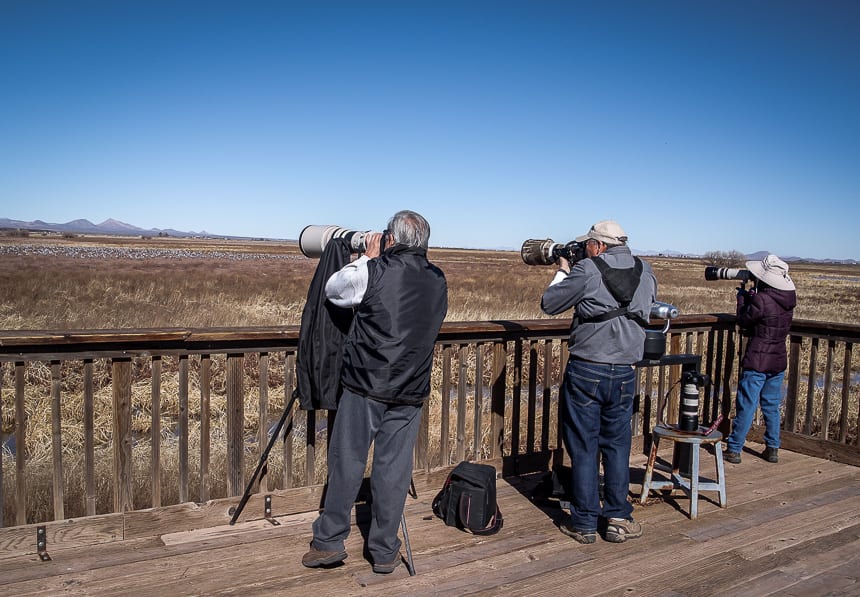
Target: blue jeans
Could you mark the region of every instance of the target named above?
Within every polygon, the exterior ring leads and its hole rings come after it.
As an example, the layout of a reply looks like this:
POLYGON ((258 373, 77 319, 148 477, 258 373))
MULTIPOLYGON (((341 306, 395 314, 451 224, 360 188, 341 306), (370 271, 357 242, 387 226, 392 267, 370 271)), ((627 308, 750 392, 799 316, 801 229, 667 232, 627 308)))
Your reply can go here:
POLYGON ((581 531, 597 531, 598 517, 630 519, 633 508, 627 499, 629 491, 629 462, 631 442, 631 421, 635 373, 632 366, 598 364, 572 359, 568 363, 562 391, 563 423, 563 439, 572 463, 571 527, 581 531), (599 460, 601 456, 604 470, 604 497, 601 509, 599 493, 599 460))
POLYGON ((736 400, 736 415, 733 421, 732 430, 727 440, 727 450, 731 452, 740 453, 752 423, 756 408, 760 406, 765 424, 765 431, 764 438, 766 447, 773 448, 780 448, 780 407, 782 399, 782 385, 784 377, 784 372, 774 373, 764 373, 748 369, 744 369, 738 384, 738 388, 736 400))

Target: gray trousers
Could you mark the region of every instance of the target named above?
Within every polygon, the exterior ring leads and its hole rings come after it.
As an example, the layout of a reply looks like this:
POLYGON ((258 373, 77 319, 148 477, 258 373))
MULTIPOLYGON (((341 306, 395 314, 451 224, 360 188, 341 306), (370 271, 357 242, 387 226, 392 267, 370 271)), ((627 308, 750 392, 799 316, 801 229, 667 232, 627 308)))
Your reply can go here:
POLYGON ((394 405, 366 398, 344 388, 329 441, 328 460, 328 484, 323 511, 313 524, 313 548, 325 551, 342 551, 351 527, 351 512, 363 479, 370 447, 373 442, 374 450, 370 480, 372 496, 371 505, 372 518, 368 538, 368 550, 374 563, 387 563, 396 558, 401 546, 398 530, 412 474, 414 445, 419 431, 422 405, 394 405))

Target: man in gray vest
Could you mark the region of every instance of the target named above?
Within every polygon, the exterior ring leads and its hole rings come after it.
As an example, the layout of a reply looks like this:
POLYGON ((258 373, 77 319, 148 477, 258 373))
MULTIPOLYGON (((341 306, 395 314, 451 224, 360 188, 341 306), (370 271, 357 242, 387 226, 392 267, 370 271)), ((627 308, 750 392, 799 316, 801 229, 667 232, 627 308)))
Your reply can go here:
POLYGON ((569 309, 574 310, 569 339, 570 356, 561 390, 560 408, 563 421, 563 439, 572 463, 572 494, 570 520, 560 525, 560 531, 581 543, 590 544, 596 541, 599 525, 604 525, 604 538, 611 542, 621 542, 642 536, 641 526, 632 519, 632 505, 628 502, 632 407, 635 371, 632 365, 643 358, 645 334, 642 322, 647 322, 652 304, 656 297, 656 279, 649 264, 633 256, 627 245, 627 235, 615 221, 607 220, 594 224, 587 233, 574 240, 584 244, 587 257, 571 263, 563 257, 559 258, 559 270, 543 294, 541 305, 544 312, 553 316, 569 309), (603 502, 601 507, 599 492, 599 460, 602 456, 604 472, 603 502))
POLYGON ((413 450, 419 429, 423 405, 430 392, 430 378, 435 342, 447 311, 447 284, 443 272, 427 260, 430 226, 422 216, 412 211, 400 211, 392 217, 384 234, 370 233, 365 237, 366 253, 329 277, 324 294, 335 306, 355 308, 355 316, 344 344, 341 380, 343 386, 334 425, 330 433, 328 456, 329 477, 323 511, 313 525, 313 540, 301 563, 308 568, 336 565, 348 557, 343 544, 350 531, 351 511, 361 485, 371 444, 374 448, 371 476, 372 518, 367 543, 374 573, 390 573, 401 563, 400 542, 397 533, 412 472, 413 450))

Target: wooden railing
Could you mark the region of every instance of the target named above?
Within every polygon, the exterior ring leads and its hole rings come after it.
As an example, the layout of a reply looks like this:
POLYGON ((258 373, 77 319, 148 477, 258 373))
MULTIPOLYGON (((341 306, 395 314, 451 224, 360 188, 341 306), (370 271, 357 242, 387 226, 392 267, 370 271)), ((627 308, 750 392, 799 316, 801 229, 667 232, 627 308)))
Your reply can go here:
MULTIPOLYGON (((273 328, 136 330, 132 331, 0 332, 0 410, 4 448, 0 453, 0 505, 4 527, 240 496, 293 391, 298 326, 273 328)), ((415 451, 416 471, 432 471, 465 460, 501 459, 508 474, 545 468, 551 459, 560 460, 558 389, 567 359, 568 320, 548 319, 524 321, 447 322, 438 337, 433 374, 433 389, 415 451)), ((857 434, 860 367, 852 346, 860 339, 860 326, 796 320, 791 328, 784 414, 784 447, 860 465, 857 434)), ((700 421, 707 424, 723 413, 727 431, 736 383, 740 342, 733 315, 696 315, 672 320, 667 354, 695 356, 696 367, 711 380, 701 390, 700 421)), ((296 411, 291 418, 285 439, 270 455, 268 469, 254 492, 320 485, 325 479, 325 436, 335 412, 296 411)), ((646 443, 657 418, 676 421, 681 367, 670 359, 639 364, 632 431, 646 443)))

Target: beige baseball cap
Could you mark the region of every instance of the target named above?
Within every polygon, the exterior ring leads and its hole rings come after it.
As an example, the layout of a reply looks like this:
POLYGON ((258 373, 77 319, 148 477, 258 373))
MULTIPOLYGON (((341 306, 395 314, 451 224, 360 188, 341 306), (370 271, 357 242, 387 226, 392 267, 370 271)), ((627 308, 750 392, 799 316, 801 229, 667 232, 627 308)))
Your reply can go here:
POLYGON ((590 239, 594 239, 612 245, 625 244, 628 239, 627 235, 618 223, 613 220, 603 220, 593 225, 587 233, 574 239, 577 242, 582 242, 590 239))

